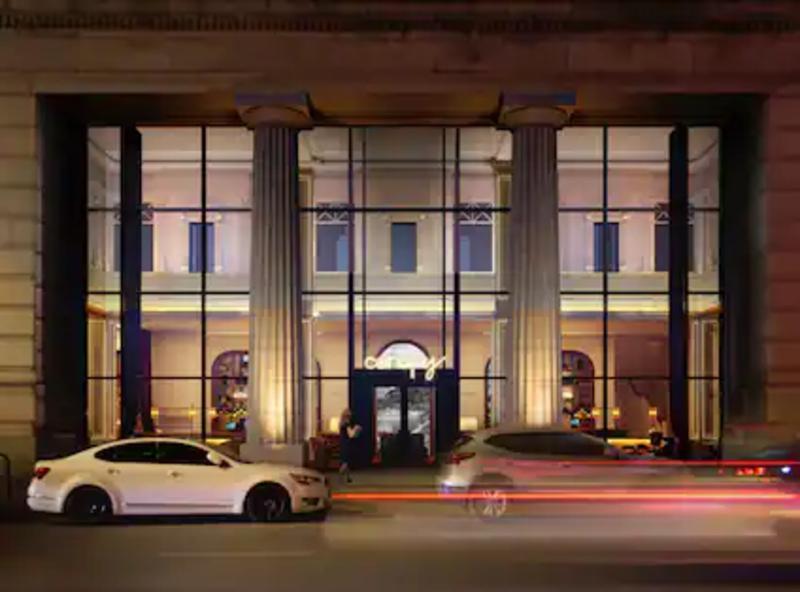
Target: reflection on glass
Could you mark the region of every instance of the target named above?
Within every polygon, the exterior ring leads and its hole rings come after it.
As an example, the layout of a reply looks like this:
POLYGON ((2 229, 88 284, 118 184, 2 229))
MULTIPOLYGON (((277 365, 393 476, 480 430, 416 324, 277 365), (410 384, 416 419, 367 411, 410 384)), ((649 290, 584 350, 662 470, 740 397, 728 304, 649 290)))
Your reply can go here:
POLYGON ((112 209, 119 208, 120 202, 120 128, 100 128, 94 127, 88 129, 88 148, 87 152, 88 166, 87 176, 88 186, 87 204, 89 208, 105 208, 112 209))
POLYGON ((118 437, 119 425, 120 393, 120 384, 117 378, 103 379, 94 379, 90 378, 87 382, 87 427, 91 440, 109 440, 118 437))
POLYGON ((397 437, 401 429, 401 408, 402 392, 401 388, 393 386, 377 386, 374 390, 376 416, 375 441, 375 450, 383 456, 391 453, 397 444, 397 437))
POLYGON ((435 392, 435 387, 429 386, 409 386, 408 391, 408 428, 411 440, 411 453, 413 458, 428 458, 433 456, 434 452, 432 447, 434 428, 432 421, 432 414, 435 392))
POLYGON ((119 264, 119 240, 120 236, 118 215, 118 211, 106 210, 104 211, 88 211, 88 243, 87 248, 88 262, 88 290, 93 291, 120 291, 119 264))
POLYGON ((689 380, 689 423, 690 437, 694 440, 715 442, 719 436, 720 408, 720 382, 718 378, 705 380, 689 380))
POLYGON ((714 208, 719 208, 719 129, 715 127, 691 127, 688 131, 689 169, 688 187, 690 204, 695 207, 714 208))
POLYGON ((719 288, 719 212, 695 211, 692 216, 690 250, 690 258, 689 291, 704 291, 717 292, 719 288))

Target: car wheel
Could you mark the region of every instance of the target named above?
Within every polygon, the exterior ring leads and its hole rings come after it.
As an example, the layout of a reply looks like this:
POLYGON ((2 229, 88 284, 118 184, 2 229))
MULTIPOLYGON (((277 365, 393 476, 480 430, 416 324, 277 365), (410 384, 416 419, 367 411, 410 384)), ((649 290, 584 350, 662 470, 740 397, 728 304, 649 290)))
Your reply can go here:
POLYGON ((113 508, 111 500, 108 494, 98 487, 79 487, 70 493, 65 502, 64 507, 64 513, 70 521, 81 523, 98 523, 108 519, 113 515, 113 508))
POLYGON ((290 517, 290 502, 288 494, 281 486, 272 484, 263 484, 253 488, 247 496, 244 506, 246 516, 253 522, 277 522, 284 521, 290 517))
POLYGON ((468 502, 470 511, 476 516, 485 519, 497 519, 507 515, 509 508, 509 500, 508 491, 511 485, 504 481, 499 481, 480 482, 474 485, 470 489, 470 493, 468 502))

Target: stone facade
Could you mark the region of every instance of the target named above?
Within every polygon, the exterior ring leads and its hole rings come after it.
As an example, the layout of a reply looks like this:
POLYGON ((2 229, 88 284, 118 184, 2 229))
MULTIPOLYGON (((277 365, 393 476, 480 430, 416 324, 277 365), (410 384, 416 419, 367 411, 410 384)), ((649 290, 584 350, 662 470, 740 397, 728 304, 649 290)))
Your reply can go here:
POLYGON ((800 88, 782 90, 769 98, 765 105, 764 121, 763 184, 764 245, 766 261, 766 302, 764 336, 764 351, 766 363, 767 415, 770 420, 800 422, 800 88))
MULTIPOLYGON (((36 148, 35 96, 23 85, 5 84, 0 92, 0 198, 0 410, 0 452, 9 456, 16 473, 27 473, 34 456, 34 429, 36 410, 37 370, 36 309, 39 221, 40 208, 36 148)), ((5 467, 0 467, 5 482, 5 467)))
POLYGON ((371 18, 360 16, 361 3, 343 2, 274 5, 265 1, 150 2, 145 13, 138 1, 6 0, 0 3, 0 215, 0 451, 10 453, 16 467, 25 467, 33 456, 37 380, 36 305, 40 199, 38 191, 36 137, 36 93, 148 93, 220 96, 234 114, 236 93, 308 90, 333 111, 347 106, 349 98, 377 93, 479 93, 577 91, 579 111, 620 116, 634 95, 721 93, 757 93, 768 98, 764 107, 763 197, 763 246, 767 263, 763 351, 766 365, 767 419, 800 419, 800 298, 800 86, 800 9, 792 2, 760 2, 757 16, 749 3, 697 2, 652 3, 650 9, 603 8, 604 3, 539 2, 526 7, 517 2, 509 13, 491 2, 460 4, 370 3, 371 18))

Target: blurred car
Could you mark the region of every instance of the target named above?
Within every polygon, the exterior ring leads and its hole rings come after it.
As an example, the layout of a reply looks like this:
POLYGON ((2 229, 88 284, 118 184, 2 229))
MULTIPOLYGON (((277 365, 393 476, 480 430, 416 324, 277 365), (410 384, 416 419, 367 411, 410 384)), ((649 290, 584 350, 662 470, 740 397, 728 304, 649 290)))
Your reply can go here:
POLYGON ((64 514, 78 521, 98 521, 114 515, 209 514, 242 514, 254 521, 270 522, 284 520, 295 514, 318 512, 323 516, 330 505, 330 490, 326 479, 321 473, 303 468, 263 463, 253 464, 242 462, 199 443, 170 438, 136 438, 100 445, 61 459, 37 462, 28 490, 28 505, 33 511, 64 514))
POLYGON ((727 495, 732 487, 747 500, 746 488, 761 487, 769 474, 756 468, 742 466, 734 471, 722 471, 715 462, 685 463, 649 455, 630 455, 594 436, 561 428, 540 428, 522 427, 485 430, 462 437, 451 453, 439 478, 439 490, 447 494, 464 493, 469 508, 478 515, 498 518, 506 513, 510 499, 546 499, 561 492, 569 492, 573 499, 581 499, 581 492, 593 491, 586 499, 599 492, 607 494, 607 499, 629 499, 633 497, 671 499, 673 492, 675 499, 685 500, 695 496, 727 495))

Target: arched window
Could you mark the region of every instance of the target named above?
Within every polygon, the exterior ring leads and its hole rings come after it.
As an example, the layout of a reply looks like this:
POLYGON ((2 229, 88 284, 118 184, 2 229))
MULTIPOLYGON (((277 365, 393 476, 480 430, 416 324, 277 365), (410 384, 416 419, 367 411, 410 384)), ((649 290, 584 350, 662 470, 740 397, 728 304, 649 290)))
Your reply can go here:
POLYGON ((211 403, 215 410, 216 414, 212 422, 212 431, 218 433, 243 432, 247 409, 247 389, 249 369, 249 357, 247 351, 241 350, 230 350, 219 354, 213 361, 211 371, 211 403))
POLYGON ((429 360, 428 352, 420 345, 411 341, 396 341, 388 344, 382 348, 377 357, 379 367, 384 368, 425 368, 429 360))

